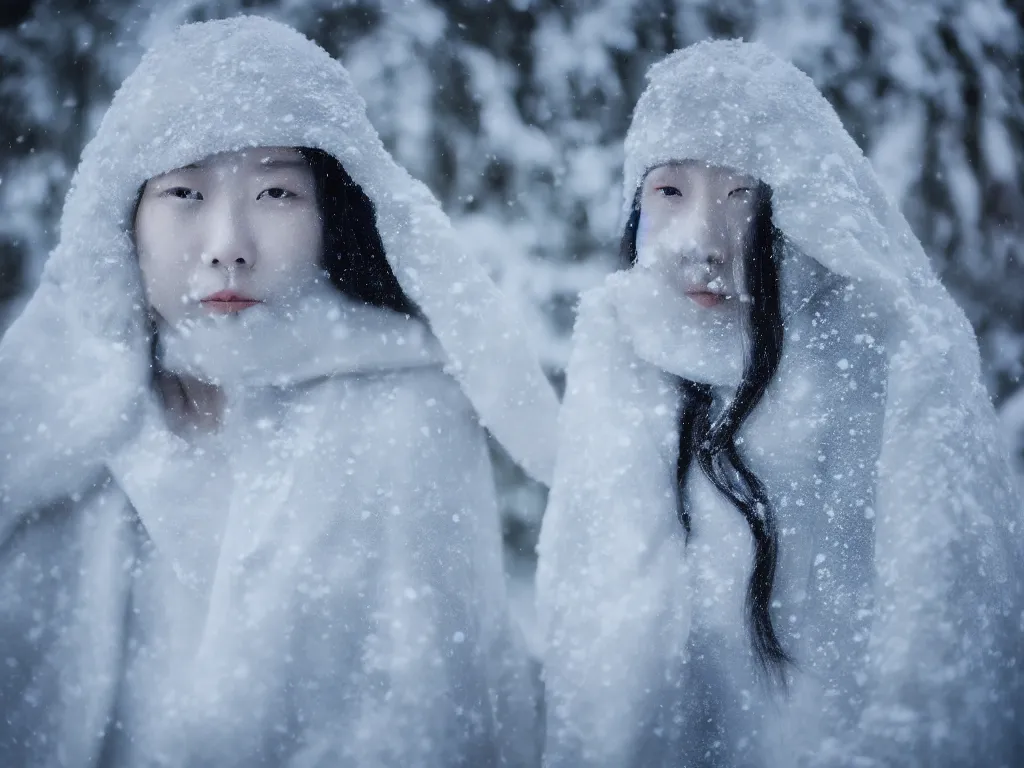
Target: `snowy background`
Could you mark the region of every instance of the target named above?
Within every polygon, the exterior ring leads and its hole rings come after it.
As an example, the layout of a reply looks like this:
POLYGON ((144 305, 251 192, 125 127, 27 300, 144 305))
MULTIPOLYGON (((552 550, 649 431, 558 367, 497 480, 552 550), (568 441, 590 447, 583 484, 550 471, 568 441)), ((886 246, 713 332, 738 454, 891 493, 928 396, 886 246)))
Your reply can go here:
MULTIPOLYGON (((648 65, 669 51, 704 38, 741 37, 763 42, 811 75, 872 161, 891 196, 898 201, 948 288, 967 312, 979 336, 986 379, 1020 472, 1024 471, 1024 4, 1017 0, 510 0, 391 1, 333 0, 221 1, 116 0, 0 0, 0 328, 4 327, 32 287, 56 235, 63 198, 83 146, 92 135, 114 91, 155 37, 183 22, 252 12, 285 21, 311 37, 346 64, 368 102, 370 117, 399 161, 430 185, 493 275, 524 309, 550 374, 560 386, 576 295, 611 269, 620 230, 621 142, 648 65)), ((532 485, 499 456, 508 543, 527 569, 544 501, 543 489, 532 485)))

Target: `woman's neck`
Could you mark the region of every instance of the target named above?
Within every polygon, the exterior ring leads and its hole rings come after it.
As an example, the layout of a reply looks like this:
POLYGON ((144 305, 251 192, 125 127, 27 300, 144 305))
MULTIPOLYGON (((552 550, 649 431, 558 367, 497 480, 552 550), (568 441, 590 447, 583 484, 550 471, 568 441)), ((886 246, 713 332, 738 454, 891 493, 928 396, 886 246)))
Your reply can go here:
POLYGON ((184 374, 174 374, 162 371, 158 376, 157 383, 168 418, 168 423, 176 433, 182 434, 191 432, 208 433, 216 432, 222 424, 225 406, 225 397, 222 389, 215 385, 184 374))

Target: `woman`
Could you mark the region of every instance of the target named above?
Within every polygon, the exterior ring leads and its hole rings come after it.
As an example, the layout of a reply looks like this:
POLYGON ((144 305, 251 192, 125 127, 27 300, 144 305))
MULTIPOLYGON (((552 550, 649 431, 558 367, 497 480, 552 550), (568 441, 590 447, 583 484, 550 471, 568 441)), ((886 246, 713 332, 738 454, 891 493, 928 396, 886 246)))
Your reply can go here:
POLYGON ((493 483, 481 422, 534 477, 547 480, 552 460, 538 436, 554 416, 556 402, 509 308, 481 267, 465 254, 434 198, 386 154, 344 69, 309 40, 269 20, 243 18, 184 26, 149 52, 123 85, 82 160, 66 202, 59 241, 36 293, 0 346, 2 627, 0 751, 5 765, 526 765, 535 761, 535 703, 525 653, 508 617, 493 483))
POLYGON ((883 193, 868 163, 809 79, 758 45, 735 42, 704 43, 673 55, 653 68, 626 138, 624 268, 582 300, 569 368, 554 482, 539 546, 538 607, 546 638, 547 766, 1010 765, 1021 747, 1021 512, 980 377, 976 344, 966 320, 933 275, 920 245, 883 193))

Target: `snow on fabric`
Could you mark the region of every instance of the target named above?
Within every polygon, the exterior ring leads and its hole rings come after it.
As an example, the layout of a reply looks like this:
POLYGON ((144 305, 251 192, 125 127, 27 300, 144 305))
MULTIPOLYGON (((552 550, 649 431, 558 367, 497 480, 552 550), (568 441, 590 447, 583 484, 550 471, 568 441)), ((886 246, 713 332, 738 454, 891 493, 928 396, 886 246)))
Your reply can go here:
POLYGON ((84 155, 65 204, 60 238, 36 294, 0 344, 0 634, 7 663, 0 675, 0 763, 42 765, 522 765, 534 761, 535 699, 525 654, 507 616, 498 515, 481 421, 527 471, 542 480, 550 476, 555 400, 511 309, 480 266, 466 256, 434 198, 387 155, 342 67, 306 38, 269 20, 242 18, 183 27, 154 47, 123 85, 84 155), (374 203, 391 268, 430 325, 357 304, 337 294, 310 297, 283 328, 252 314, 253 365, 239 364, 231 338, 199 355, 187 338, 168 335, 152 346, 131 233, 134 204, 146 179, 215 154, 259 145, 320 148, 337 158, 374 203), (169 430, 151 387, 153 351, 164 368, 223 378, 230 403, 221 432, 187 441, 169 430))
POLYGON ((1022 516, 991 406, 981 385, 976 341, 961 311, 941 287, 906 222, 882 191, 870 166, 810 79, 757 44, 714 41, 677 52, 653 67, 626 139, 624 203, 627 214, 647 171, 666 162, 695 160, 736 169, 766 182, 773 191, 774 221, 786 240, 781 264, 785 334, 782 363, 767 393, 740 433, 745 460, 766 484, 778 518, 781 551, 771 614, 784 647, 795 657, 788 691, 767 686, 755 663, 744 623, 744 589, 750 570, 751 536, 741 516, 696 469, 686 487, 693 518, 689 542, 677 517, 679 378, 704 381, 702 361, 679 326, 687 313, 640 269, 617 273, 582 299, 569 368, 554 483, 539 546, 538 609, 546 644, 544 656, 548 719, 546 765, 871 766, 1011 766, 1022 748, 1022 516))

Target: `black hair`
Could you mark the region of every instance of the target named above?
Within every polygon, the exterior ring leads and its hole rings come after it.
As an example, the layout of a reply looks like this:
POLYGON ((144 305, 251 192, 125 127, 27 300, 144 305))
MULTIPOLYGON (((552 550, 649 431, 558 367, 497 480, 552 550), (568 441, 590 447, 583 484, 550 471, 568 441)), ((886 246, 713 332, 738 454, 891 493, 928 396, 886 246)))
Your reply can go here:
MULTIPOLYGON (((680 381, 681 406, 676 477, 679 520, 689 538, 691 523, 686 488, 691 465, 695 459, 702 472, 745 518, 754 539, 753 567, 746 593, 747 620, 752 649, 767 677, 785 686, 785 668, 794 662, 779 641, 771 618, 770 609, 779 548, 775 514, 765 486, 747 466, 735 441, 736 435, 773 380, 783 353, 783 329, 779 274, 783 237, 773 224, 771 188, 760 182, 755 192, 755 215, 744 244, 743 270, 749 302, 741 320, 746 344, 742 381, 727 403, 718 404, 711 385, 684 379, 680 381), (717 416, 711 418, 717 404, 717 416)), ((640 216, 640 194, 638 190, 620 245, 620 258, 624 267, 636 265, 636 239, 640 216)))
POLYGON ((403 291, 387 260, 377 224, 375 205, 334 156, 320 149, 300 148, 299 152, 306 161, 314 175, 316 195, 323 224, 323 248, 321 264, 333 286, 350 298, 411 316, 419 316, 419 310, 403 291))

